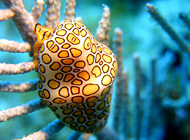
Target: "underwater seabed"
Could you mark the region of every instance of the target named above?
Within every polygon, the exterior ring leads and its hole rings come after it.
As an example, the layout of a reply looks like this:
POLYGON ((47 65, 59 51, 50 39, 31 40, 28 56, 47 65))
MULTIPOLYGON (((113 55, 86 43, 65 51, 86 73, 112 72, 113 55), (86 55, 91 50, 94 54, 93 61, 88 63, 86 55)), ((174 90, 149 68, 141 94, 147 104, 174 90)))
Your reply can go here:
POLYGON ((0 123, 0 140, 19 139, 26 140, 24 139, 43 140, 47 139, 54 140, 119 140, 190 140, 190 97, 189 93, 190 87, 189 80, 190 74, 189 55, 190 51, 189 47, 190 41, 190 20, 189 16, 190 10, 187 5, 190 5, 190 0, 164 0, 166 1, 154 0, 149 1, 129 0, 126 1, 122 0, 113 1, 107 0, 103 1, 91 1, 85 0, 81 1, 69 0, 49 0, 45 1, 41 0, 31 1, 23 0, 4 0, 0 2, 0 52, 0 123), (32 46, 36 40, 33 28, 36 22, 49 27, 55 27, 55 25, 64 19, 74 19, 80 22, 83 22, 98 41, 110 47, 117 58, 118 70, 116 79, 113 85, 113 91, 110 114, 107 125, 99 132, 92 134, 80 133, 72 130, 57 119, 51 110, 40 101, 37 92, 38 75, 35 71, 32 55, 32 46))

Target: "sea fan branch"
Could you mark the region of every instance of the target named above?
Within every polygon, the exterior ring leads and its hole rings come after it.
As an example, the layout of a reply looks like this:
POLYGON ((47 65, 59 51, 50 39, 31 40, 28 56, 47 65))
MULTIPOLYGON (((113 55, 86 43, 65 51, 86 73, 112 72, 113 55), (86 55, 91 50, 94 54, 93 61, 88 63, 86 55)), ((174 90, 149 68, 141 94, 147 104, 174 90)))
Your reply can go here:
POLYGON ((15 108, 12 108, 5 110, 0 111, 0 122, 2 122, 12 119, 16 117, 21 116, 25 114, 27 114, 35 111, 46 107, 40 100, 41 99, 36 99, 38 100, 31 101, 22 105, 14 107, 15 108))
POLYGON ((186 24, 189 29, 190 29, 190 20, 189 16, 185 13, 181 12, 179 15, 180 19, 186 24))
POLYGON ((0 21, 4 21, 9 19, 13 17, 14 17, 15 14, 14 13, 11 9, 8 9, 4 10, 0 10, 0 21))
POLYGON ((47 126, 36 132, 27 136, 22 139, 19 140, 43 140, 50 139, 52 137, 64 127, 64 124, 59 120, 57 119, 55 120, 49 124, 47 126))
POLYGON ((99 25, 96 32, 96 37, 98 41, 106 45, 107 46, 109 46, 109 39, 110 23, 110 10, 108 6, 106 5, 104 5, 104 10, 101 20, 99 21, 99 25))
POLYGON ((89 140, 91 135, 94 135, 89 133, 85 133, 77 140, 89 140))
POLYGON ((157 79, 156 66, 157 61, 156 57, 153 57, 151 61, 150 75, 150 79, 149 84, 150 86, 147 91, 148 93, 147 97, 145 102, 146 102, 144 109, 144 114, 142 120, 142 127, 143 129, 141 131, 141 135, 143 138, 144 139, 150 139, 150 137, 151 131, 154 126, 152 115, 154 113, 153 111, 157 101, 159 100, 155 98, 158 98, 157 87, 157 81, 156 83, 157 79))
POLYGON ((81 17, 77 17, 76 16, 75 21, 79 22, 83 24, 82 18, 81 17))
POLYGON ((35 20, 35 22, 38 22, 39 19, 43 10, 44 1, 42 0, 35 0, 35 3, 32 10, 31 14, 35 20))
POLYGON ((96 133, 93 134, 99 139, 97 140, 121 140, 115 131, 106 126, 102 129, 102 130, 96 133))
POLYGON ((74 0, 66 0, 65 13, 64 11, 65 16, 65 20, 68 20, 76 18, 75 17, 75 11, 76 1, 74 0))
POLYGON ((78 140, 81 135, 81 133, 74 131, 68 136, 69 137, 65 140, 78 140))
POLYGON ((113 127, 117 133, 118 131, 119 133, 119 129, 121 124, 120 118, 121 120, 120 116, 122 115, 117 115, 121 113, 121 105, 124 105, 121 102, 123 97, 124 91, 123 86, 124 88, 123 77, 123 67, 122 63, 123 59, 122 54, 123 49, 122 48, 122 42, 123 42, 122 38, 122 34, 123 34, 121 29, 120 28, 116 28, 115 31, 114 43, 115 47, 113 48, 117 49, 117 60, 118 64, 117 81, 117 89, 121 89, 116 91, 116 95, 114 100, 115 104, 114 108, 117 108, 114 113, 113 120, 113 127))
POLYGON ((5 39, 0 39, 0 45, 1 43, 0 47, 0 51, 6 51, 10 52, 19 53, 29 52, 31 51, 31 47, 29 43, 19 43, 14 41, 10 41, 5 39))
POLYGON ((35 23, 34 19, 31 15, 31 14, 28 13, 24 7, 22 0, 3 0, 3 1, 7 7, 13 11, 15 15, 13 18, 12 18, 19 31, 23 38, 23 39, 29 43, 32 47, 34 43, 36 38, 35 38, 36 36, 34 32, 34 27, 35 23))
POLYGON ((140 139, 141 126, 142 118, 141 119, 142 115, 142 103, 140 95, 141 93, 141 68, 140 64, 139 55, 137 54, 134 55, 134 59, 135 75, 135 88, 134 103, 134 125, 135 139, 140 139))
POLYGON ((25 92, 37 90, 37 84, 39 80, 40 79, 33 79, 35 80, 31 80, 26 82, 14 82, 4 81, 0 81, 0 92, 14 92, 23 93, 25 92))
POLYGON ((17 64, 12 64, 0 63, 0 75, 9 75, 20 74, 24 73, 29 72, 35 69, 35 67, 34 62, 25 62, 17 64))
POLYGON ((47 12, 45 26, 48 27, 53 28, 59 23, 60 15, 61 0, 47 0, 47 12))
POLYGON ((131 127, 129 121, 130 120, 129 117, 130 119, 129 112, 129 100, 128 85, 128 72, 126 72, 122 74, 123 76, 123 87, 124 85, 123 89, 124 89, 123 93, 123 97, 121 97, 122 101, 121 104, 122 102, 121 118, 121 130, 125 137, 127 138, 129 135, 131 130, 130 127, 131 127))
POLYGON ((181 49, 182 50, 187 53, 190 53, 190 49, 189 45, 187 45, 185 41, 182 39, 181 38, 176 32, 168 23, 160 14, 156 8, 152 5, 150 4, 148 4, 146 5, 147 9, 147 13, 148 11, 151 15, 160 25, 170 36, 179 46, 181 49))

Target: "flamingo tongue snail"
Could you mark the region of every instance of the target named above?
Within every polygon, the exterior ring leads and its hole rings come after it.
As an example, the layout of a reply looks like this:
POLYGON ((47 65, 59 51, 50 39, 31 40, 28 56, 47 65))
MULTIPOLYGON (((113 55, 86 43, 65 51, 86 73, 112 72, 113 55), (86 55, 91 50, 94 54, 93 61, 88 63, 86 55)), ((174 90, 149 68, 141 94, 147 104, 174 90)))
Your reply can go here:
POLYGON ((57 25, 54 30, 48 27, 44 27, 40 24, 36 24, 35 31, 38 39, 34 45, 34 62, 40 78, 38 86, 38 93, 42 102, 47 105, 64 124, 73 129, 79 132, 93 133, 99 131, 106 125, 109 113, 113 82, 116 76, 117 70, 117 65, 116 58, 110 49, 104 45, 96 41, 94 37, 90 33, 86 27, 82 24, 73 20, 64 21, 57 25))

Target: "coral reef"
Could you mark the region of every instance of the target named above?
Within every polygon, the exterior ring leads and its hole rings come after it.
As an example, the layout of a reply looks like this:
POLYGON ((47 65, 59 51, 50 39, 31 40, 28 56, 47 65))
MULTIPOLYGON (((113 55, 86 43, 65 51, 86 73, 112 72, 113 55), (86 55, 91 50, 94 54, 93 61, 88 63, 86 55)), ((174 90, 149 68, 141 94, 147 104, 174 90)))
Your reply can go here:
MULTIPOLYGON (((176 139, 185 140, 190 138, 190 122, 189 118, 190 112, 190 100, 189 92, 190 88, 189 81, 190 72, 189 59, 189 40, 190 19, 185 7, 189 0, 163 1, 150 1, 154 4, 146 3, 146 12, 144 6, 146 1, 105 1, 108 5, 104 5, 102 16, 97 29, 91 21, 95 21, 95 16, 98 20, 99 16, 101 10, 96 7, 91 8, 91 12, 80 13, 80 17, 76 17, 75 6, 83 7, 79 10, 87 11, 90 6, 83 5, 72 0, 66 0, 65 5, 64 19, 74 19, 89 26, 89 30, 96 31, 95 35, 98 41, 108 45, 117 54, 118 66, 118 74, 114 85, 113 96, 111 104, 111 113, 107 126, 97 133, 88 134, 72 131, 61 123, 45 105, 37 98, 37 85, 38 79, 34 71, 35 67, 32 58, 33 52, 32 48, 37 38, 33 30, 35 24, 41 20, 40 15, 46 16, 44 25, 52 28, 62 20, 61 15, 61 4, 63 4, 61 0, 36 0, 32 8, 24 7, 23 0, 3 0, 2 3, 6 4, 6 8, 0 10, 0 19, 1 23, 5 22, 10 19, 12 19, 24 41, 20 43, 16 40, 12 41, 6 38, 0 39, 0 51, 2 60, 0 60, 0 86, 1 96, 0 127, 2 131, 0 133, 2 139, 44 139, 91 140, 95 139, 102 140, 118 140, 133 139, 137 140, 141 139, 146 140, 165 140, 176 139), (21 56, 21 53, 31 55, 30 61, 21 56), (19 121, 21 119, 20 123, 13 127, 21 129, 12 130, 12 124, 19 121), (13 61, 17 54, 19 61, 13 61), (179 14, 180 20, 177 20, 176 14, 179 14), (44 7, 48 7, 45 14, 44 7), (20 126, 27 130, 24 132, 20 126), (21 79, 16 77, 21 74, 21 79), (32 76, 24 75, 31 73, 32 76), (29 80, 24 81, 28 76, 29 80), (30 115, 36 116, 36 118, 31 117, 30 115), (174 13, 169 14, 169 10, 174 13), (9 132, 10 137, 6 136, 9 132), (169 9, 168 4, 172 6, 169 9), (33 125, 37 127, 32 129, 33 125), (113 36, 113 40, 109 35, 113 36)), ((96 5, 92 1, 85 1, 87 3, 96 5)), ((4 28, 7 32, 13 29, 4 28)), ((98 4, 103 2, 96 1, 98 4)), ((8 36, 12 36, 9 32, 8 36)))

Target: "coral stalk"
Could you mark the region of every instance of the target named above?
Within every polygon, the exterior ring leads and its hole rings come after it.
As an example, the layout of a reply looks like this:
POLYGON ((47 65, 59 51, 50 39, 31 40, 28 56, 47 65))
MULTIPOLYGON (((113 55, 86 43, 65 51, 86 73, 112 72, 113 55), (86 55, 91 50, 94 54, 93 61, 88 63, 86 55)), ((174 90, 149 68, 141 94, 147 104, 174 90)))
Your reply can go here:
POLYGON ((107 127, 105 127, 100 131, 96 133, 93 134, 99 139, 97 140, 120 140, 119 136, 117 134, 114 130, 111 129, 106 126, 107 127))
POLYGON ((91 135, 93 135, 89 133, 85 133, 77 140, 89 140, 91 135))
POLYGON ((156 79, 156 58, 154 58, 156 57, 152 58, 151 62, 150 75, 150 82, 148 87, 150 87, 146 90, 148 91, 147 97, 145 102, 146 102, 145 106, 144 115, 142 122, 142 128, 143 128, 141 133, 144 140, 145 139, 150 139, 151 129, 152 128, 153 128, 152 118, 153 119, 151 116, 153 112, 151 111, 154 109, 155 105, 155 98, 157 93, 157 89, 156 86, 157 88, 156 84, 157 86, 156 79))
POLYGON ((181 12, 179 15, 180 19, 182 19, 182 21, 186 24, 189 29, 190 29, 190 20, 189 16, 185 13, 181 12))
POLYGON ((75 11, 76 1, 74 0, 66 0, 65 13, 64 11, 65 16, 65 20, 68 20, 76 18, 75 17, 75 11))
POLYGON ((31 14, 35 20, 37 23, 42 13, 43 9, 44 1, 42 0, 35 0, 35 3, 32 10, 31 14))
POLYGON ((108 6, 107 5, 103 5, 104 7, 103 11, 104 10, 101 20, 99 21, 99 25, 96 32, 96 36, 97 40, 107 46, 109 46, 109 39, 110 23, 110 10, 108 6))
POLYGON ((156 58, 152 58, 151 65, 151 89, 152 101, 154 101, 156 96, 158 95, 156 95, 157 93, 157 82, 155 81, 157 81, 156 77, 157 79, 156 68, 156 63, 157 65, 156 61, 157 63, 156 58))
POLYGON ((128 95, 129 97, 128 92, 128 74, 126 71, 124 74, 123 72, 123 76, 124 82, 123 80, 124 89, 123 93, 122 102, 121 101, 123 108, 122 106, 121 115, 121 123, 122 121, 121 126, 121 130, 122 132, 120 133, 124 134, 124 135, 127 139, 130 130, 129 129, 129 112, 128 107, 129 109, 128 99, 128 95))
POLYGON ((12 82, 4 81, 0 81, 0 92, 14 92, 23 93, 25 92, 37 90, 37 84, 39 80, 40 79, 33 79, 35 80, 31 80, 26 82, 12 82))
POLYGON ((60 21, 59 22, 60 18, 60 14, 61 0, 47 0, 47 12, 45 26, 47 27, 54 28, 60 21))
POLYGON ((74 131, 68 136, 69 137, 65 140, 77 140, 81 135, 81 133, 74 131))
POLYGON ((14 13, 11 9, 6 9, 4 10, 0 10, 0 21, 5 21, 13 17, 14 17, 15 14, 14 13))
POLYGON ((116 91, 116 95, 114 100, 115 104, 114 108, 115 110, 113 120, 113 127, 116 131, 117 132, 119 131, 121 123, 120 121, 121 117, 120 119, 121 109, 121 104, 124 105, 121 103, 122 101, 124 89, 123 76, 122 72, 123 74, 123 68, 122 61, 123 63, 122 50, 123 52, 122 47, 122 34, 123 34, 121 29, 120 28, 116 28, 115 31, 115 35, 114 44, 117 50, 117 59, 118 67, 117 78, 116 85, 117 83, 117 88, 118 90, 116 91))
POLYGON ((12 108, 5 110, 0 111, 0 122, 3 122, 14 118, 17 117, 30 113, 35 111, 46 107, 40 100, 41 99, 36 99, 38 100, 31 101, 22 105, 14 107, 15 108, 12 108))
POLYGON ((190 50, 189 45, 185 44, 187 43, 183 41, 185 40, 182 40, 181 38, 176 32, 168 23, 160 14, 156 8, 152 5, 151 4, 147 4, 147 6, 146 4, 147 10, 151 15, 160 25, 170 36, 180 47, 181 49, 182 50, 187 53, 190 53, 190 50))
POLYGON ((142 110, 142 106, 140 97, 141 89, 141 71, 139 59, 139 55, 137 54, 134 55, 135 72, 135 88, 134 103, 134 129, 135 139, 138 140, 140 139, 141 125, 142 110))
POLYGON ((19 43, 14 41, 10 41, 5 39, 0 39, 0 45, 1 43, 0 47, 0 51, 4 51, 18 53, 30 52, 31 51, 31 47, 29 43, 19 43))
POLYGON ((81 17, 77 17, 76 16, 75 21, 79 22, 83 24, 82 18, 81 17))
POLYGON ((7 75, 22 74, 28 72, 29 72, 35 69, 35 67, 34 62, 25 62, 17 64, 12 64, 0 63, 0 75, 7 75))
POLYGON ((35 38, 36 36, 33 30, 34 30, 34 27, 35 23, 34 19, 31 15, 31 14, 28 13, 24 7, 22 0, 3 0, 4 4, 11 10, 14 12, 15 16, 12 18, 20 33, 23 37, 23 39, 29 43, 32 47, 35 41, 35 38))
POLYGON ((38 131, 25 137, 19 140, 46 140, 51 138, 64 127, 64 124, 60 121, 57 119, 56 119, 53 121, 45 127, 38 131))

